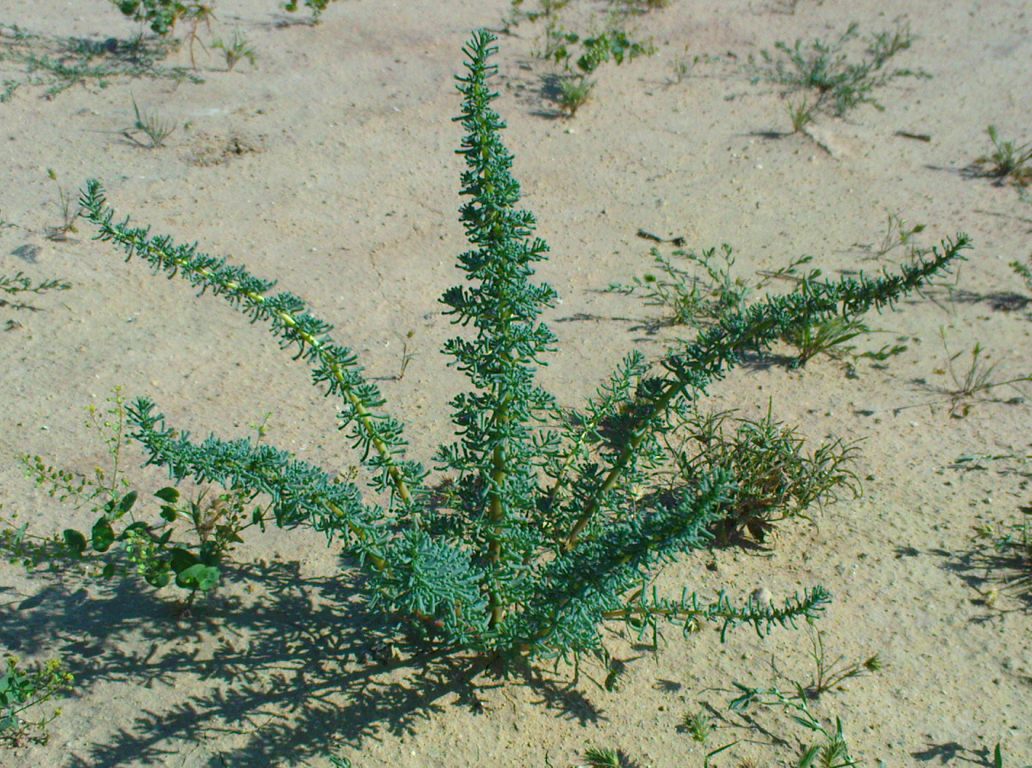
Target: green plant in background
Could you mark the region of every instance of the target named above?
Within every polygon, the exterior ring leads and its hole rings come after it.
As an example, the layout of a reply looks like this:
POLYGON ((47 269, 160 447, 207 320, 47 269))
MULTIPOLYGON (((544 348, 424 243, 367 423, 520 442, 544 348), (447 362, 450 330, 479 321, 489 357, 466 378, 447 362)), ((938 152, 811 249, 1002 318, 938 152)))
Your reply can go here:
MULTIPOLYGON (((674 250, 673 255, 685 261, 696 270, 683 269, 654 248, 650 252, 655 270, 624 284, 611 283, 607 291, 641 296, 647 305, 665 307, 672 315, 658 321, 646 323, 646 329, 653 331, 664 325, 686 325, 699 330, 710 327, 726 314, 745 311, 754 296, 778 278, 799 284, 819 279, 820 270, 804 272, 800 268, 812 262, 812 257, 804 256, 773 272, 762 273, 761 279, 752 284, 734 273, 735 258, 731 246, 724 244, 718 253, 715 247, 701 252, 674 250)), ((796 325, 786 330, 780 340, 795 348, 796 354, 788 361, 791 368, 801 367, 819 353, 846 362, 849 375, 855 375, 855 360, 865 358, 881 362, 904 351, 906 346, 898 343, 886 345, 877 350, 857 353, 849 341, 877 333, 857 317, 836 315, 824 318, 807 325, 796 325)), ((911 261, 920 261, 928 254, 914 250, 911 254, 911 261)))
POLYGON ((3 661, 0 677, 0 745, 11 747, 24 746, 27 742, 46 743, 48 736, 46 730, 48 724, 61 714, 60 708, 55 708, 48 714, 41 714, 38 720, 28 719, 30 711, 42 711, 42 706, 72 688, 75 680, 60 660, 55 659, 39 664, 23 667, 17 657, 9 654, 3 661))
POLYGON ((712 545, 712 533, 741 481, 722 468, 673 494, 651 496, 666 458, 663 440, 711 383, 726 376, 746 351, 764 349, 794 326, 890 306, 956 261, 970 242, 963 234, 891 276, 804 281, 790 293, 758 300, 741 312, 726 313, 694 339, 678 345, 652 366, 637 352, 627 356, 584 409, 561 408, 535 379, 557 341, 539 315, 557 300, 553 287, 532 280, 535 264, 546 257, 547 245, 533 234, 536 219, 518 206, 521 188, 510 172, 513 158, 501 142, 502 118, 491 108, 492 34, 478 30, 465 49, 467 73, 459 78, 464 129, 461 220, 471 247, 458 258, 465 279, 441 298, 460 331, 443 349, 470 384, 450 402, 457 440, 438 449, 434 461, 449 477, 448 493, 434 493, 425 468, 410 458, 402 424, 386 413, 382 393, 363 374, 355 353, 331 340, 330 325, 310 314, 303 300, 242 268, 116 219, 98 182, 88 182, 81 204, 102 240, 113 242, 159 271, 221 296, 254 321, 268 323, 274 335, 312 367, 313 382, 340 403, 341 427, 358 452, 371 495, 350 479, 334 476, 273 446, 211 436, 199 443, 168 425, 151 400, 139 398, 128 409, 128 423, 152 464, 165 466, 177 482, 189 477, 217 484, 248 499, 264 496, 277 526, 311 526, 333 540, 366 573, 371 605, 443 649, 463 649, 491 658, 572 656, 604 652, 600 626, 612 622, 643 634, 671 621, 689 633, 709 621, 726 630, 745 623, 761 633, 818 614, 829 595, 818 586, 779 605, 748 600, 737 605, 723 593, 706 600, 688 588, 676 597, 660 596, 652 581, 662 566, 682 554, 712 545))
POLYGON ((1032 142, 1020 145, 1013 141, 1000 139, 996 126, 990 125, 987 129, 987 133, 993 145, 993 150, 988 154, 980 157, 974 162, 984 169, 984 174, 997 179, 1000 184, 1008 181, 1019 187, 1025 187, 1032 183, 1032 142))
MULTIPOLYGON (((317 22, 322 14, 333 0, 304 0, 303 4, 311 13, 313 20, 317 22)), ((283 6, 286 11, 291 12, 296 12, 300 5, 298 0, 287 0, 283 6)))
POLYGON ((195 25, 209 20, 213 16, 214 3, 195 0, 182 1, 178 0, 110 0, 124 15, 149 27, 152 32, 160 36, 171 35, 180 20, 195 25))
POLYGON ((542 2, 540 9, 533 11, 522 9, 522 2, 514 2, 504 22, 507 29, 525 19, 532 21, 545 18, 544 43, 539 56, 562 67, 562 73, 555 77, 555 100, 567 115, 572 116, 588 99, 595 84, 591 77, 602 64, 611 61, 619 64, 642 55, 652 55, 656 49, 651 43, 632 40, 622 24, 626 18, 666 4, 627 2, 614 2, 604 22, 602 31, 588 34, 569 30, 564 27, 558 13, 569 3, 563 2, 542 2))
POLYGON ((733 419, 733 428, 728 430, 729 412, 701 413, 693 409, 683 415, 683 423, 672 432, 668 445, 678 470, 673 487, 694 487, 713 473, 726 473, 736 479, 736 486, 724 496, 720 513, 712 526, 716 544, 756 542, 762 544, 778 523, 786 519, 801 518, 814 522, 809 510, 815 505, 820 509, 836 500, 843 489, 857 497, 862 493, 859 480, 852 468, 859 447, 839 440, 823 443, 810 455, 803 450, 804 442, 795 429, 775 420, 769 407, 767 414, 761 420, 733 419))
POLYGON ((162 38, 146 38, 141 35, 126 41, 113 38, 99 39, 37 35, 15 25, 0 24, 4 45, 0 47, 0 61, 9 61, 24 67, 24 78, 4 81, 0 94, 0 102, 7 101, 24 85, 45 87, 45 94, 49 99, 78 84, 106 87, 110 80, 120 77, 166 79, 176 81, 202 82, 201 78, 186 67, 164 67, 159 63, 179 45, 178 41, 162 38))
POLYGON ((887 65, 897 53, 911 48, 913 37, 907 24, 899 24, 891 31, 881 32, 866 39, 865 55, 858 60, 852 60, 845 50, 847 45, 859 37, 859 25, 853 22, 835 42, 827 43, 817 38, 807 45, 798 39, 792 47, 780 41, 775 44, 775 54, 765 50, 761 52, 762 65, 750 58, 750 67, 753 72, 753 83, 762 80, 785 86, 788 92, 809 91, 815 95, 810 110, 842 116, 857 106, 866 103, 882 110, 874 95, 875 90, 899 77, 928 77, 923 71, 903 68, 893 69, 887 65))
MULTIPOLYGON (((220 580, 220 563, 236 544, 242 543, 241 533, 254 526, 264 528, 267 512, 259 505, 250 510, 247 496, 236 491, 214 494, 202 489, 193 499, 182 499, 179 489, 164 486, 153 493, 151 502, 131 486, 124 473, 122 455, 127 443, 126 401, 117 388, 102 411, 91 405, 86 426, 101 433, 111 466, 95 468, 91 477, 48 465, 41 456, 22 456, 27 473, 51 497, 89 511, 93 521, 86 532, 70 527, 57 536, 44 539, 29 533, 27 523, 19 524, 17 515, 0 518, 0 550, 8 560, 30 569, 45 564, 53 569, 76 565, 104 579, 134 575, 156 589, 171 583, 189 592, 189 599, 214 589, 220 580), (191 541, 182 539, 185 532, 191 541)), ((264 424, 257 427, 259 440, 264 433, 264 424)))
POLYGON ((227 41, 220 39, 214 41, 210 47, 222 50, 228 71, 232 71, 240 61, 245 60, 253 67, 256 60, 256 53, 244 34, 238 29, 233 31, 233 36, 227 41))

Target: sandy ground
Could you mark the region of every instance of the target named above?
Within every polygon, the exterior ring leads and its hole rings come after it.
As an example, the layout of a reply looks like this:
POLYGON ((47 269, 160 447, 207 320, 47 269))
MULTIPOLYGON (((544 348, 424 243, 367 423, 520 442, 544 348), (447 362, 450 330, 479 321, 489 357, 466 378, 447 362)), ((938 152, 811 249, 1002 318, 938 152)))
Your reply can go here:
MULTIPOLYGON (((858 661, 877 651, 886 668, 821 697, 812 707, 828 724, 839 716, 854 753, 867 765, 991 765, 991 747, 1001 742, 1007 767, 1032 763, 1032 639, 1027 602, 1005 592, 986 604, 997 575, 977 569, 974 525, 1017 521, 1029 501, 1029 404, 976 401, 966 418, 952 418, 933 388, 948 384, 940 327, 954 353, 981 343, 999 381, 1032 368, 1028 295, 1007 262, 1029 257, 1032 211, 1016 190, 963 172, 986 149, 990 122, 1006 137, 1028 141, 1032 7, 1020 0, 796 3, 676 0, 632 24, 657 45, 657 55, 600 70, 593 99, 572 119, 559 119, 542 86, 553 66, 535 57, 543 27, 525 23, 501 39, 500 101, 516 172, 554 257, 540 270, 563 297, 547 317, 562 345, 543 378, 563 403, 578 404, 628 349, 659 355, 665 338, 640 331, 653 309, 602 289, 646 270, 649 245, 635 231, 684 237, 693 249, 730 242, 744 276, 810 253, 828 273, 882 267, 859 244, 880 242, 889 212, 926 225, 922 245, 965 230, 975 241, 955 292, 916 297, 873 324, 911 340, 883 371, 861 361, 855 380, 836 361, 818 357, 803 371, 748 367, 714 390, 712 403, 758 417, 768 407, 811 439, 861 440, 865 495, 828 508, 816 527, 787 523, 768 552, 721 551, 668 568, 660 583, 744 595, 761 586, 780 596, 821 583, 836 597, 820 626, 830 657, 858 661), (896 80, 878 93, 884 112, 864 105, 840 120, 821 116, 809 135, 791 135, 780 90, 750 81, 744 63, 779 40, 834 38, 853 20, 867 33, 891 28, 895 13, 905 13, 918 39, 897 61, 932 77, 896 80), (683 82, 673 83, 673 64, 686 50, 701 60, 683 82), (971 454, 1013 455, 964 471, 954 461, 971 454), (928 143, 901 136, 896 131, 929 134, 928 143)), ((63 243, 44 236, 59 221, 58 186, 71 193, 88 177, 103 179, 113 206, 160 231, 238 260, 309 300, 380 382, 421 458, 449 435, 444 405, 461 382, 436 351, 452 331, 435 298, 455 280, 452 261, 464 246, 456 215, 459 129, 453 78, 471 28, 500 24, 507 2, 349 0, 334 4, 318 26, 292 23, 267 0, 223 0, 213 34, 244 30, 259 59, 226 72, 219 56, 196 52, 202 84, 143 79, 81 84, 47 100, 44 86, 22 85, 0 109, 0 152, 7 171, 1 197, 0 273, 64 278, 72 289, 32 299, 38 313, 0 307, 0 361, 0 503, 44 534, 87 519, 32 488, 15 457, 26 452, 85 473, 105 457, 100 443, 83 426, 83 411, 121 385, 131 396, 148 394, 180 429, 238 437, 270 410, 269 441, 330 469, 356 462, 334 427, 334 411, 264 331, 213 298, 195 299, 181 280, 170 284, 91 239, 86 224, 63 243), (149 151, 128 141, 133 100, 179 125, 164 148, 149 151), (408 331, 414 355, 401 381, 394 380, 408 331)), ((45 745, 0 751, 3 766, 326 766, 334 753, 363 766, 574 766, 588 745, 612 746, 633 766, 701 766, 707 751, 741 740, 712 761, 720 766, 789 764, 810 735, 775 711, 760 709, 749 722, 727 712, 733 682, 788 687, 813 675, 806 632, 732 633, 723 645, 712 629, 686 640, 672 631, 655 652, 613 636, 613 653, 631 662, 618 693, 601 688, 602 667, 538 667, 509 681, 462 682, 459 668, 418 666, 390 672, 348 653, 363 641, 363 617, 335 556, 315 533, 270 531, 240 550, 232 577, 209 604, 181 617, 171 588, 159 595, 0 565, 0 647, 29 658, 64 657, 79 679, 45 745), (702 746, 677 728, 684 715, 709 706, 717 729, 702 746)), ((1 2, 0 22, 51 35, 126 39, 135 29, 105 2, 1 2)), ((132 469, 133 482, 158 485, 156 472, 132 469)), ((24 67, 2 62, 4 78, 24 78, 24 67)))

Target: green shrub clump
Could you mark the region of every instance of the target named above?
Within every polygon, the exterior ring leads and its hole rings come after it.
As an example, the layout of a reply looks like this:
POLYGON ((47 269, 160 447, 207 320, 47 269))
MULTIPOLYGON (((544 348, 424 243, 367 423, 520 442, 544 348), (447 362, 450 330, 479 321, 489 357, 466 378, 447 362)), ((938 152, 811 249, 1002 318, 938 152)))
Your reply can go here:
POLYGON ((805 279, 791 292, 724 313, 690 341, 680 343, 652 365, 637 351, 627 355, 584 408, 565 408, 537 382, 537 373, 558 344, 542 317, 558 297, 552 286, 534 279, 536 265, 547 257, 548 246, 534 234, 535 217, 519 207, 520 186, 511 174, 513 157, 500 140, 505 123, 492 108, 493 34, 478 30, 465 48, 466 72, 460 77, 463 172, 461 220, 471 247, 457 258, 463 281, 445 292, 441 301, 460 332, 443 347, 469 386, 450 401, 456 438, 436 451, 434 462, 448 482, 438 482, 409 453, 402 424, 387 413, 380 389, 365 377, 354 351, 331 340, 331 326, 310 313, 302 299, 239 267, 115 218, 99 183, 90 181, 83 194, 84 216, 98 228, 98 235, 170 277, 179 275, 197 289, 221 296, 255 322, 267 323, 275 337, 311 367, 313 382, 340 404, 340 426, 357 451, 368 488, 261 442, 212 436, 198 441, 170 426, 152 401, 142 397, 127 407, 129 428, 153 464, 165 466, 173 479, 217 484, 247 500, 263 497, 275 524, 287 528, 307 526, 322 532, 364 570, 371 605, 440 647, 494 656, 563 657, 602 650, 601 625, 616 621, 644 633, 672 621, 688 633, 708 621, 726 628, 747 623, 761 632, 817 614, 830 596, 817 586, 776 605, 753 600, 733 601, 723 593, 704 599, 688 588, 673 597, 658 594, 652 583, 660 568, 680 555, 712 546, 714 527, 725 517, 738 490, 755 480, 734 473, 749 470, 734 459, 707 462, 675 494, 653 494, 668 459, 664 440, 713 383, 737 365, 743 353, 765 348, 792 329, 834 316, 854 317, 885 308, 948 268, 969 242, 963 234, 889 275, 828 281, 805 279))

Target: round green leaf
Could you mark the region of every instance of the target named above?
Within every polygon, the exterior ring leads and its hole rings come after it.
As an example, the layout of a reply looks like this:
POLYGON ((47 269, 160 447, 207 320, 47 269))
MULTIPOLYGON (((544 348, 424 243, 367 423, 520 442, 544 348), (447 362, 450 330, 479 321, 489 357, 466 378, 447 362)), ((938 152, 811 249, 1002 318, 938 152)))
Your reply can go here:
POLYGON ((179 491, 174 487, 165 487, 155 492, 154 495, 169 504, 175 504, 179 498, 179 491))
POLYGON ((178 586, 194 590, 207 591, 211 589, 217 584, 219 576, 219 569, 198 563, 178 573, 176 577, 176 582, 178 586))
POLYGON ((91 534, 93 548, 99 552, 104 552, 108 550, 115 539, 115 534, 110 524, 106 519, 102 517, 94 524, 91 534))
POLYGON ((84 535, 78 531, 73 529, 65 529, 62 534, 63 539, 67 548, 72 555, 81 557, 87 545, 87 541, 84 535))

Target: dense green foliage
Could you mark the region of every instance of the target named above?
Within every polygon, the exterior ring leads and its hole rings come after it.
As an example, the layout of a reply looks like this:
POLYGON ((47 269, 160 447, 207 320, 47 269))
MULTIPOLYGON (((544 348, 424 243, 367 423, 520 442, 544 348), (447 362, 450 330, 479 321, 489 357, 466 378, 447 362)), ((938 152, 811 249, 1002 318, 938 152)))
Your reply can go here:
POLYGON ((248 498, 265 497, 273 520, 282 527, 309 526, 323 533, 364 568, 372 604, 443 646, 488 653, 556 656, 601 650, 600 624, 615 620, 643 633, 668 620, 690 633, 706 620, 726 628, 748 623, 761 632, 817 614, 829 596, 818 586, 777 606, 752 600, 735 604, 723 593, 705 600, 689 589, 671 598, 658 594, 652 582, 661 567, 683 553, 707 547, 740 481, 727 466, 700 473, 674 495, 647 494, 666 458, 663 440, 712 383, 726 375, 747 351, 765 348, 794 328, 838 315, 849 317, 884 308, 944 270, 969 243, 963 235, 893 274, 828 282, 804 279, 793 292, 722 314, 693 340, 681 343, 654 366, 632 351, 583 409, 563 408, 535 379, 557 341, 540 316, 557 299, 553 287, 534 280, 534 265, 547 255, 532 214, 519 208, 520 186, 510 173, 513 159, 500 140, 504 123, 492 107, 493 35, 479 30, 466 48, 467 73, 459 79, 464 131, 461 219, 471 246, 457 261, 465 279, 441 299, 460 331, 444 348, 469 385, 451 401, 456 440, 440 448, 434 459, 450 482, 433 484, 425 467, 410 457, 402 425, 384 410, 385 400, 350 349, 331 340, 331 326, 310 313, 302 300, 237 266, 116 219, 98 182, 90 182, 83 194, 84 215, 98 228, 98 238, 112 241, 153 268, 224 298, 255 322, 266 322, 283 347, 291 347, 312 369, 313 382, 340 404, 340 427, 357 450, 371 488, 331 474, 272 446, 210 436, 198 442, 167 424, 153 402, 141 397, 128 409, 131 429, 153 463, 166 467, 173 479, 217 483, 248 498))

